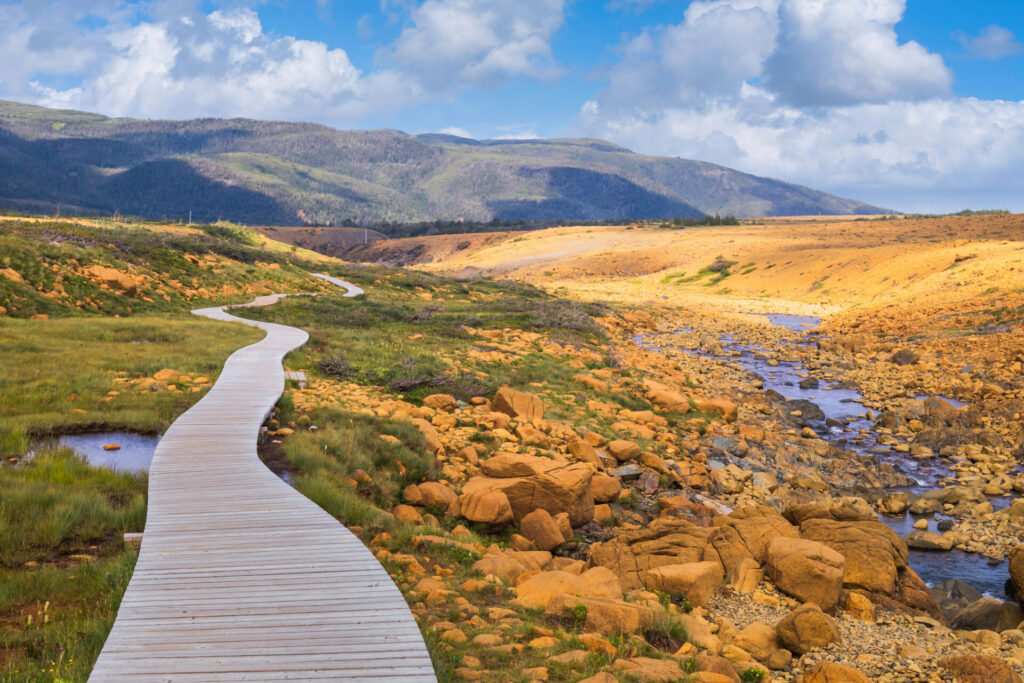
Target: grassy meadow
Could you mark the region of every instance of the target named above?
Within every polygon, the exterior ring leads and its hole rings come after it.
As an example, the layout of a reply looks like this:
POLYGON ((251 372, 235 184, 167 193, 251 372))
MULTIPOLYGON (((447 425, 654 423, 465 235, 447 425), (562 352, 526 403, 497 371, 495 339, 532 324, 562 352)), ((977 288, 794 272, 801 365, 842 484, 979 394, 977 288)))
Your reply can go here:
MULTIPOLYGON (((160 431, 206 393, 229 353, 262 337, 262 332, 246 326, 212 322, 187 315, 190 308, 246 300, 269 291, 316 292, 320 296, 287 298, 272 307, 238 309, 239 316, 296 326, 309 332, 311 341, 285 359, 288 366, 306 371, 312 383, 333 393, 317 407, 296 408, 297 393, 285 392, 270 427, 291 426, 295 432, 271 444, 281 452, 276 467, 287 471, 297 489, 348 526, 373 548, 412 604, 420 576, 409 571, 409 557, 427 572, 482 585, 481 574, 470 567, 480 556, 457 543, 416 543, 416 537, 457 533, 462 542, 509 543, 509 530, 499 533, 471 524, 468 530, 432 508, 419 524, 397 519, 391 511, 407 485, 446 478, 442 461, 426 451, 424 435, 410 421, 355 408, 338 399, 347 388, 420 406, 426 396, 443 392, 463 401, 492 396, 501 385, 544 394, 548 418, 613 435, 619 409, 649 410, 638 373, 621 364, 597 318, 614 313, 604 306, 559 299, 527 285, 487 280, 463 282, 416 272, 320 261, 230 226, 114 226, 88 221, 81 223, 19 223, 0 238, 0 348, 5 363, 0 375, 0 612, 5 628, 0 644, 0 681, 84 681, 110 627, 137 555, 121 541, 124 532, 143 530, 147 478, 91 467, 64 448, 25 457, 35 436, 92 430, 160 431), (309 277, 308 271, 325 271, 365 288, 362 297, 344 299, 335 287, 309 277), (115 269, 138 283, 133 293, 95 279, 92 265, 115 269), (620 390, 580 383, 577 374, 615 373, 620 390), (166 367, 189 379, 157 381, 153 376, 166 367)), ((580 645, 573 635, 551 651, 502 652, 479 644, 441 642, 430 624, 439 619, 459 619, 456 605, 433 605, 422 626, 441 681, 455 680, 457 667, 475 659, 512 681, 528 681, 530 668, 548 665, 553 676, 569 673, 571 666, 547 660, 580 645)), ((517 607, 521 636, 578 632, 581 626, 517 607)), ((508 583, 491 586, 473 598, 479 609, 507 609, 514 590, 508 583)), ((494 438, 478 432, 471 441, 484 456, 499 447, 494 438)), ((582 669, 595 672, 609 664, 608 654, 590 654, 582 669)), ((642 447, 660 454, 665 444, 636 437, 642 447)), ((677 624, 664 624, 664 639, 681 640, 677 624)), ((689 422, 709 419, 693 412, 666 418, 689 422)), ((643 642, 625 647, 658 654, 643 642)))
POLYGON ((0 469, 0 617, 4 625, 0 640, 0 681, 13 683, 30 681, 85 680, 113 622, 122 595, 133 569, 137 552, 122 543, 123 533, 142 531, 145 519, 146 474, 127 474, 90 466, 69 449, 60 448, 41 452, 17 467, 6 465, 0 469))
POLYGON ((160 432, 198 398, 189 389, 174 391, 138 388, 122 381, 150 376, 166 367, 191 377, 206 377, 214 381, 225 359, 236 349, 259 340, 263 331, 239 324, 233 325, 191 317, 159 318, 148 316, 123 318, 67 318, 44 320, 24 320, 0 317, 0 352, 5 362, 0 378, 0 434, 14 432, 35 434, 123 429, 142 432, 160 432))
POLYGON ((37 438, 72 432, 111 430, 158 433, 207 392, 231 352, 263 337, 261 330, 197 318, 188 311, 202 306, 245 301, 270 291, 319 291, 325 285, 307 274, 320 268, 323 257, 268 241, 257 234, 228 225, 186 227, 103 220, 62 221, 6 218, 0 220, 0 442, 0 681, 85 681, 110 628, 135 563, 136 549, 123 543, 123 533, 144 530, 147 476, 93 467, 67 448, 44 449, 29 455, 37 438), (152 376, 167 367, 199 382, 157 382, 152 376))

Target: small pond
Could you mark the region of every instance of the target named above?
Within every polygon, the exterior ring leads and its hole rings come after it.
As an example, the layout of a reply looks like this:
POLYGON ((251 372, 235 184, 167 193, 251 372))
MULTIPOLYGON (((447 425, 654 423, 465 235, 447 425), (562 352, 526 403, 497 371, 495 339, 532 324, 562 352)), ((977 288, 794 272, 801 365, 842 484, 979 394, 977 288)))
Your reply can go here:
POLYGON ((121 471, 135 472, 148 471, 156 447, 160 440, 160 436, 151 436, 125 432, 102 432, 65 435, 42 441, 37 444, 36 448, 59 444, 70 448, 83 456, 93 466, 110 468, 121 471), (121 447, 116 450, 104 450, 106 445, 116 445, 121 447))

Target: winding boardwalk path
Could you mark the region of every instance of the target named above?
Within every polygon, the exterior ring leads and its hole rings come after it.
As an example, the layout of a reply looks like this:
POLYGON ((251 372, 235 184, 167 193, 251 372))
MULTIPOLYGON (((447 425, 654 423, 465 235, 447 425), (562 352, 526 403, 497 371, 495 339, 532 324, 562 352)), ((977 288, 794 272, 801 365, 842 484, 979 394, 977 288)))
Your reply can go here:
MULTIPOLYGON (((320 680, 436 681, 432 666, 418 627, 399 590, 369 550, 344 526, 269 471, 258 459, 256 446, 259 429, 284 389, 282 357, 308 340, 307 332, 291 327, 237 318, 219 307, 192 311, 212 319, 241 322, 266 330, 265 339, 232 353, 211 392, 174 422, 157 446, 150 470, 148 514, 139 558, 113 627, 89 681, 243 681, 320 680)), ((362 290, 330 276, 318 275, 357 296, 362 290)), ((282 297, 272 294, 246 305, 269 305, 282 297)))

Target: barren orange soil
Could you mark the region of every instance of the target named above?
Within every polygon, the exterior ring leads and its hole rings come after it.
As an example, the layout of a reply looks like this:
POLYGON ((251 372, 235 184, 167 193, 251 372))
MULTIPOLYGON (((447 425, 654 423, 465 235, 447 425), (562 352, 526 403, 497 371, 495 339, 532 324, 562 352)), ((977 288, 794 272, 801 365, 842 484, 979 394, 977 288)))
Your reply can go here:
POLYGON ((651 227, 566 227, 512 234, 414 238, 376 243, 377 250, 416 253, 421 269, 466 275, 490 274, 526 280, 581 297, 637 302, 648 300, 690 306, 706 305, 718 310, 828 314, 893 306, 957 306, 982 296, 996 305, 1020 305, 1024 291, 1024 215, 919 219, 772 222, 764 224, 667 230, 651 227), (732 262, 725 277, 702 270, 718 262, 732 262), (459 237, 461 250, 451 249, 459 237))

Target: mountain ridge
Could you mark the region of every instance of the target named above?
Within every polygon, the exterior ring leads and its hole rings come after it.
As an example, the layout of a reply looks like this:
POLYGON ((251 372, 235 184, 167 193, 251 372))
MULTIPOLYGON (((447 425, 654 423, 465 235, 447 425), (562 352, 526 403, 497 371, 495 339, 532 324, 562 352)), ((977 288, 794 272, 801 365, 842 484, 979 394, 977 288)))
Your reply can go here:
POLYGON ((151 218, 218 220, 271 225, 381 224, 446 220, 489 221, 586 220, 694 217, 710 214, 745 216, 811 214, 879 214, 887 210, 794 184, 756 176, 706 162, 638 154, 611 142, 592 139, 479 140, 438 133, 412 135, 389 129, 343 131, 315 123, 204 118, 181 121, 129 119, 0 101, 0 207, 72 206, 81 213, 125 213, 151 218))

